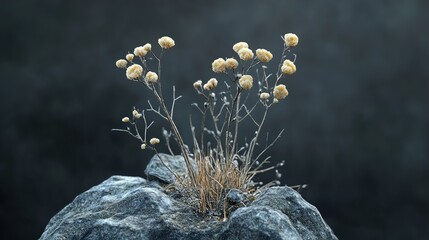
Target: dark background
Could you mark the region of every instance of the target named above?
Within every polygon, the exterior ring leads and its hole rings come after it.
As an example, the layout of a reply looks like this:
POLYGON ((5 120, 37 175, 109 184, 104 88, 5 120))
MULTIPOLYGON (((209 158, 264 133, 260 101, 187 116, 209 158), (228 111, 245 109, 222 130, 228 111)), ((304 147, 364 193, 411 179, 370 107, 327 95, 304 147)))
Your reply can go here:
MULTIPOLYGON (((139 150, 139 144, 128 136, 110 132, 111 128, 122 127, 121 118, 129 113, 133 106, 142 107, 146 100, 142 86, 127 81, 123 72, 115 68, 114 62, 136 46, 151 42, 155 48, 157 39, 164 35, 171 35, 178 45, 166 55, 163 75, 164 81, 171 81, 184 97, 178 104, 185 110, 197 97, 190 86, 195 80, 212 78, 211 61, 217 57, 235 56, 230 47, 238 41, 247 41, 253 49, 263 47, 270 50, 278 57, 282 46, 280 35, 294 31, 301 39, 296 49, 298 70, 288 81, 289 96, 285 104, 277 105, 270 115, 268 131, 274 133, 282 128, 287 130, 271 153, 276 160, 286 159, 282 182, 291 185, 306 183, 310 186, 301 194, 315 206, 340 239, 429 239, 428 92, 429 39, 428 22, 429 2, 424 0, 392 1, 332 1, 273 1, 51 1, 7 1, 0 7, 1 44, 0 73, 1 80, 0 95, 0 142, 0 203, 1 239, 34 239, 40 236, 49 219, 77 195, 113 175, 145 176, 143 171, 152 153, 139 150)), ((177 116, 182 132, 188 133, 188 112, 183 111, 177 116)), ((151 134, 161 134, 157 124, 151 134)))

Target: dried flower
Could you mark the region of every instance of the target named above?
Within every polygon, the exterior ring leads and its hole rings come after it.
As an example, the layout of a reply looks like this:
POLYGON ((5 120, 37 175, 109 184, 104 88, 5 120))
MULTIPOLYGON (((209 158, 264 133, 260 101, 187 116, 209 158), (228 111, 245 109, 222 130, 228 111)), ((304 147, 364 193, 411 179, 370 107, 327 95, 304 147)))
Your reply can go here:
POLYGON ((204 84, 203 88, 208 91, 211 90, 215 89, 217 86, 218 82, 215 78, 211 78, 206 84, 204 84))
POLYGON ((193 87, 198 90, 199 89, 202 87, 202 82, 203 81, 199 80, 193 83, 193 87))
POLYGON ((148 73, 147 71, 146 78, 147 82, 152 83, 156 83, 158 80, 158 76, 155 72, 149 71, 148 73))
POLYGON ((248 90, 253 86, 253 77, 250 75, 243 75, 239 80, 239 85, 243 88, 241 89, 248 90))
POLYGON ((152 48, 151 44, 147 43, 144 45, 143 44, 143 48, 146 52, 150 52, 151 50, 151 46, 152 48))
POLYGON ((273 101, 273 103, 278 103, 280 101, 276 98, 274 98, 273 101))
POLYGON ((241 49, 245 48, 248 48, 249 47, 247 43, 245 42, 239 42, 233 45, 233 49, 237 54, 241 49))
POLYGON ((149 142, 150 142, 151 145, 155 145, 160 143, 160 140, 157 138, 151 138, 149 142))
POLYGON ((260 94, 260 98, 261 100, 265 100, 269 98, 270 96, 270 94, 266 92, 264 92, 260 94))
POLYGON ((136 80, 140 78, 142 76, 143 72, 143 67, 138 64, 134 64, 130 66, 129 66, 126 71, 126 75, 129 80, 136 80))
POLYGON ((227 60, 226 58, 225 65, 226 69, 236 69, 238 66, 238 61, 236 59, 232 58, 228 58, 227 60))
POLYGON ((122 117, 122 122, 126 123, 129 122, 129 118, 128 117, 124 117, 123 119, 122 117))
POLYGON ((129 54, 126 55, 126 59, 130 62, 132 62, 134 58, 134 54, 129 53, 129 54))
POLYGON ((291 47, 297 46, 297 45, 299 41, 299 40, 298 36, 292 33, 288 33, 284 35, 284 39, 286 46, 291 47))
POLYGON ((142 145, 141 143, 141 149, 143 150, 147 148, 147 146, 144 142, 142 145))
POLYGON ((218 73, 220 73, 225 72, 226 64, 225 60, 221 58, 217 58, 219 59, 214 60, 212 64, 212 68, 213 72, 218 73))
POLYGON ((285 85, 281 84, 280 84, 276 86, 275 87, 273 93, 273 94, 275 98, 275 99, 280 100, 281 100, 287 97, 288 96, 288 92, 285 85))
POLYGON ((135 119, 138 119, 142 117, 142 113, 141 115, 137 110, 133 110, 133 112, 132 113, 135 119))
POLYGON ((146 56, 147 52, 143 46, 138 46, 140 47, 136 47, 134 50, 134 55, 139 57, 143 57, 146 56))
POLYGON ((291 61, 287 59, 283 62, 283 64, 281 68, 282 73, 285 74, 290 75, 296 72, 296 68, 295 64, 291 61))
POLYGON ((240 58, 241 59, 245 61, 247 61, 252 60, 254 55, 251 49, 247 48, 243 48, 238 51, 238 54, 240 58))
POLYGON ((257 49, 256 52, 257 58, 262 62, 269 62, 273 57, 272 53, 269 51, 265 49, 257 49))
POLYGON ((116 67, 119 68, 126 68, 127 64, 127 61, 123 59, 120 59, 116 61, 116 67))
POLYGON ((171 38, 167 36, 163 36, 165 37, 161 37, 158 41, 158 42, 161 47, 161 48, 166 49, 173 48, 171 47, 175 46, 175 41, 171 38))

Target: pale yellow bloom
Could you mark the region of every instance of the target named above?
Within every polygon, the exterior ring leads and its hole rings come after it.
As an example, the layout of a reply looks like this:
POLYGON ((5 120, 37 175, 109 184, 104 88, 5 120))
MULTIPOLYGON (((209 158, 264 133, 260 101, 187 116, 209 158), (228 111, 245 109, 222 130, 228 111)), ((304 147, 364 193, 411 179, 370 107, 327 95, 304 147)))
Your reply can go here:
POLYGON ((273 93, 275 99, 280 100, 281 100, 287 97, 288 96, 288 92, 285 85, 281 84, 280 84, 276 86, 275 87, 273 93))
POLYGON ((266 92, 264 92, 260 94, 260 98, 261 100, 265 100, 269 98, 270 96, 270 94, 266 92))
POLYGON ((140 78, 142 76, 143 72, 143 67, 138 64, 134 64, 130 66, 129 66, 126 71, 126 75, 129 80, 136 80, 140 78))
POLYGON ((247 61, 252 60, 254 55, 252 50, 248 48, 243 48, 239 50, 238 54, 240 58, 241 59, 245 61, 247 61))
POLYGON ((141 144, 141 149, 143 150, 147 148, 147 145, 145 144, 141 144))
POLYGON ((256 52, 257 58, 262 62, 269 62, 273 57, 272 53, 269 51, 265 49, 257 49, 256 52))
POLYGON ((143 48, 146 52, 150 52, 151 50, 151 46, 152 48, 151 44, 147 43, 144 45, 143 44, 143 48))
POLYGON ((134 58, 134 54, 129 53, 129 54, 126 55, 126 59, 130 62, 132 62, 134 58))
POLYGON ((291 61, 287 59, 283 62, 283 64, 281 68, 282 73, 285 74, 290 75, 296 72, 296 68, 295 64, 291 61))
POLYGON ((126 123, 129 122, 129 118, 128 117, 124 117, 123 119, 122 117, 122 122, 126 123))
POLYGON ((173 48, 171 47, 175 46, 175 41, 171 38, 167 36, 166 36, 159 38, 158 42, 161 47, 161 48, 166 49, 173 48))
POLYGON ((199 80, 193 83, 193 87, 196 89, 200 89, 202 86, 202 82, 203 81, 199 80))
POLYGON ((253 86, 253 77, 250 75, 243 75, 239 80, 239 85, 243 88, 241 89, 248 90, 253 86))
POLYGON ((238 66, 238 61, 236 59, 232 58, 227 58, 229 59, 226 59, 225 65, 226 69, 236 69, 238 66))
POLYGON ((147 71, 146 78, 147 82, 152 83, 156 83, 158 80, 158 76, 155 72, 149 71, 148 73, 147 71))
POLYGON ((134 50, 134 55, 139 57, 143 57, 146 56, 147 52, 143 46, 138 46, 140 47, 136 47, 134 50))
POLYGON ((160 143, 160 140, 157 138, 151 138, 149 142, 150 142, 151 145, 155 145, 160 143))
POLYGON ((284 35, 284 39, 286 46, 293 47, 298 45, 299 40, 298 36, 292 33, 288 33, 284 35))
POLYGON ((248 48, 249 47, 247 43, 245 42, 239 42, 233 45, 233 49, 237 54, 241 49, 245 48, 248 48))
POLYGON ((206 84, 204 84, 203 88, 208 91, 211 90, 215 89, 217 86, 218 82, 215 78, 211 78, 206 84))
POLYGON ((132 115, 133 113, 134 118, 138 119, 142 117, 142 114, 137 111, 138 110, 133 110, 132 115))
POLYGON ((217 58, 219 59, 214 60, 212 64, 212 68, 213 72, 218 73, 220 73, 225 72, 226 64, 225 60, 221 58, 217 58))
POLYGON ((116 67, 119 68, 126 68, 127 64, 127 61, 123 59, 120 59, 116 61, 116 67))

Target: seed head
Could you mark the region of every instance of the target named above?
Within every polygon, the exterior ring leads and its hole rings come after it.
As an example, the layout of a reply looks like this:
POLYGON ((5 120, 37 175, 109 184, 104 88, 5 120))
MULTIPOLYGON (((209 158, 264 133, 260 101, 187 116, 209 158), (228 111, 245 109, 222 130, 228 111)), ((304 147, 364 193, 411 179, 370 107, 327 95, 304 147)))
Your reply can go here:
POLYGON ((141 143, 141 149, 144 150, 148 147, 147 146, 144 142, 142 145, 141 143))
POLYGON ((126 71, 126 75, 129 80, 136 80, 140 78, 142 76, 143 72, 143 67, 138 64, 134 64, 130 66, 129 66, 126 71))
POLYGON ((215 78, 211 78, 206 84, 204 84, 203 88, 208 91, 211 90, 215 89, 217 86, 218 82, 215 78))
POLYGON ((175 41, 171 38, 167 36, 165 36, 158 39, 158 44, 159 44, 161 48, 166 49, 167 49, 171 48, 175 46, 175 41))
POLYGON ((116 67, 119 68, 123 68, 125 69, 127 65, 127 61, 123 59, 120 59, 116 61, 116 67))
POLYGON ((269 51, 265 49, 257 49, 256 52, 257 58, 262 62, 269 62, 273 57, 272 53, 269 51))
POLYGON ((241 49, 245 48, 248 48, 249 47, 247 43, 245 42, 239 42, 233 45, 233 49, 237 54, 241 49))
POLYGON ((202 87, 202 82, 203 81, 199 80, 193 83, 193 87, 198 90, 199 89, 202 87))
POLYGON ((250 75, 243 75, 239 80, 239 85, 243 88, 241 89, 248 90, 253 86, 253 77, 250 75))
POLYGON ((138 46, 140 47, 136 47, 134 50, 134 55, 139 57, 143 57, 146 56, 147 52, 143 46, 138 46))
POLYGON ((151 138, 149 142, 150 142, 151 145, 155 145, 160 143, 160 140, 157 138, 151 138))
POLYGON ((288 75, 290 75, 296 72, 296 68, 295 64, 291 61, 287 59, 283 62, 283 64, 281 68, 282 73, 288 75))
POLYGON ((299 40, 298 36, 292 33, 288 33, 284 35, 284 39, 286 46, 291 47, 297 46, 297 45, 299 41, 299 40))
POLYGON ((134 54, 129 53, 129 54, 126 55, 126 59, 130 62, 132 62, 134 58, 134 54))
POLYGON ((226 59, 225 65, 226 69, 236 69, 238 66, 238 61, 236 59, 232 58, 227 58, 229 59, 226 59))
POLYGON ((225 60, 221 58, 217 58, 219 59, 214 60, 212 64, 212 68, 213 72, 217 73, 221 73, 225 72, 226 64, 225 60))
POLYGON ((129 122, 129 118, 128 117, 124 117, 123 119, 122 117, 122 122, 127 123, 129 122))
POLYGON ((133 113, 134 118, 138 119, 142 117, 142 113, 141 115, 137 110, 133 110, 132 115, 133 113))
POLYGON ((265 100, 269 98, 270 96, 270 94, 266 92, 264 92, 260 94, 260 98, 261 100, 265 100))
POLYGON ((238 51, 238 54, 240 58, 241 59, 245 61, 247 61, 252 60, 254 55, 252 50, 248 48, 243 48, 238 51))
POLYGON ((143 44, 143 48, 146 52, 150 52, 151 50, 151 46, 152 48, 151 44, 147 43, 144 45, 143 44))
POLYGON ((152 83, 156 83, 158 80, 158 76, 155 72, 149 71, 148 73, 147 71, 146 78, 147 82, 152 83))
POLYGON ((281 100, 287 97, 288 96, 288 92, 285 85, 281 84, 277 85, 274 89, 273 94, 275 99, 280 100, 281 100))

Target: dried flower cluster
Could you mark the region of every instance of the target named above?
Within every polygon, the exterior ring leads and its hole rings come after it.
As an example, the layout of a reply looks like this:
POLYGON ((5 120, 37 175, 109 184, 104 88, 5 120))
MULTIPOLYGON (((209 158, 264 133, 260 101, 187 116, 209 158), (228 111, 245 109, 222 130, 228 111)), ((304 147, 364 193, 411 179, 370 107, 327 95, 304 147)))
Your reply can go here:
MULTIPOLYGON (((283 163, 268 167, 264 166, 269 162, 270 156, 265 157, 265 153, 277 140, 281 135, 283 130, 273 139, 269 139, 267 134, 266 144, 259 144, 261 134, 269 109, 276 103, 286 98, 289 94, 285 84, 280 82, 296 72, 296 55, 291 52, 291 48, 298 45, 298 37, 291 32, 282 36, 284 49, 280 57, 277 72, 269 73, 268 69, 274 56, 271 52, 263 48, 256 49, 255 54, 247 42, 239 42, 233 45, 232 49, 237 54, 239 61, 232 57, 215 59, 211 64, 211 68, 214 73, 222 75, 225 79, 210 78, 205 84, 202 80, 195 81, 192 85, 203 102, 193 104, 201 114, 201 131, 197 132, 191 121, 193 143, 186 146, 174 121, 174 110, 176 101, 182 97, 175 96, 175 90, 173 86, 173 101, 171 106, 167 106, 162 94, 161 83, 161 59, 164 51, 175 46, 175 41, 167 36, 159 38, 158 43, 161 49, 161 54, 155 54, 150 43, 136 47, 133 52, 126 54, 125 59, 116 60, 116 66, 121 69, 126 69, 126 75, 128 79, 143 83, 153 94, 157 106, 148 101, 149 107, 141 112, 134 108, 130 117, 123 117, 122 122, 133 127, 113 130, 125 132, 140 140, 140 148, 144 150, 150 149, 160 156, 157 151, 157 146, 161 141, 157 138, 148 138, 148 129, 153 125, 146 120, 145 112, 152 112, 168 122, 171 131, 163 130, 165 143, 171 154, 174 154, 170 145, 170 136, 175 140, 185 160, 188 176, 176 176, 176 183, 173 187, 182 194, 186 194, 189 204, 194 204, 197 209, 202 212, 222 210, 225 218, 230 209, 228 204, 225 200, 228 189, 238 189, 249 194, 257 194, 259 186, 253 179, 256 174, 280 167, 283 163), (247 121, 255 126, 255 131, 244 130, 245 135, 250 132, 254 132, 249 141, 245 140, 244 146, 238 138, 243 134, 240 127, 243 121, 247 121), (158 70, 149 69, 148 61, 158 61, 158 70), (136 121, 143 121, 143 131, 141 135, 136 121), (253 113, 258 110, 262 110, 262 119, 253 113), (191 164, 191 157, 196 161, 197 169, 191 164), (141 60, 141 64, 135 63, 135 59, 141 60)), ((278 180, 265 184, 262 188, 277 184, 278 180)), ((280 179, 281 175, 277 170, 275 176, 280 179)))
POLYGON ((284 35, 284 39, 286 46, 290 47, 294 47, 297 46, 298 42, 299 42, 299 38, 295 34, 291 33, 288 33, 284 35))

